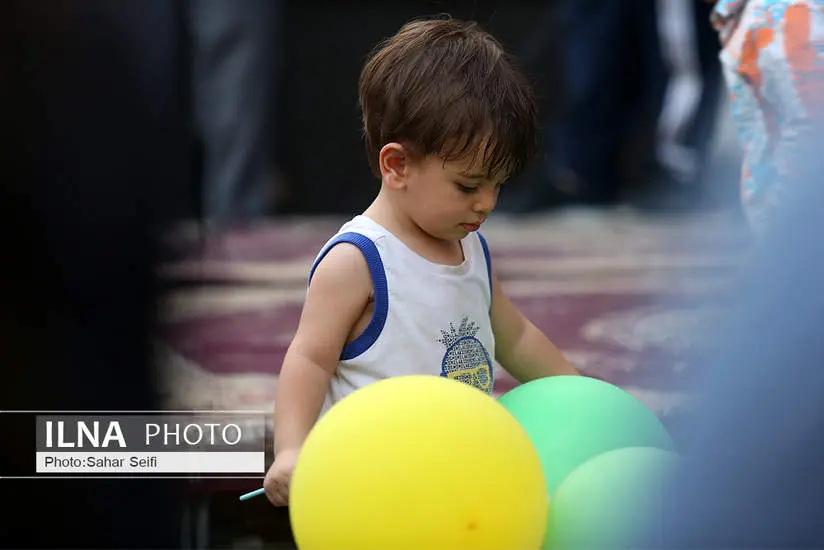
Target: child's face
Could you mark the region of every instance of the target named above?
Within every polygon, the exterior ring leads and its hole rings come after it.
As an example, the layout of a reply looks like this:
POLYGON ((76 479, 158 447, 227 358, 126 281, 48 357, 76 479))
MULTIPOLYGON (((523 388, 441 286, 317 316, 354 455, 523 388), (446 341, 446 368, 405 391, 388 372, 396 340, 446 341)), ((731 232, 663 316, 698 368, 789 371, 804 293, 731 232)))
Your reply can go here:
POLYGON ((481 163, 469 161, 445 162, 434 155, 411 163, 403 199, 404 205, 408 215, 422 230, 436 238, 448 240, 457 240, 478 229, 495 207, 503 177, 490 179, 481 163))

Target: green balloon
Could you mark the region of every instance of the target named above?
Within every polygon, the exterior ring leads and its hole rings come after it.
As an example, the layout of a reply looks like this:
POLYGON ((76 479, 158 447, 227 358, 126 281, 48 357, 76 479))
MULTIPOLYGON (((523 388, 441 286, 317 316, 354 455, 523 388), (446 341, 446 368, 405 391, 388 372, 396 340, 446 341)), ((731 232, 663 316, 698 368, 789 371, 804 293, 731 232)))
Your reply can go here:
POLYGON ((548 494, 552 495, 564 478, 577 467, 589 459, 605 452, 626 447, 652 447, 675 451, 675 445, 667 431, 653 412, 635 397, 614 385, 585 376, 554 376, 536 380, 520 385, 499 398, 499 402, 518 420, 530 437, 540 456, 546 479, 548 494))
POLYGON ((593 458, 574 470, 559 487, 550 503, 549 519, 543 549, 548 550, 606 550, 645 547, 660 521, 657 516, 664 502, 664 485, 679 463, 679 457, 674 453, 654 448, 633 447, 614 450, 593 458))

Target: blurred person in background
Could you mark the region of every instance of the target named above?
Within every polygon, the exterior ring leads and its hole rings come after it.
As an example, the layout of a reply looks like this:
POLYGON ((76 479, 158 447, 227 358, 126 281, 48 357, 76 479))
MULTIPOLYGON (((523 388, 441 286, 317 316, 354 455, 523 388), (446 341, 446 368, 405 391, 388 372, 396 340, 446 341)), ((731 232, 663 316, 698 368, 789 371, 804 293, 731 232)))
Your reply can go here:
POLYGON ((789 0, 721 1, 717 2, 712 19, 724 46, 722 57, 745 155, 742 188, 743 200, 759 239, 742 278, 734 288, 732 313, 717 330, 718 341, 709 343, 697 361, 709 365, 688 424, 692 440, 685 452, 682 467, 668 491, 663 516, 651 534, 651 548, 817 548, 824 545, 824 414, 821 401, 824 394, 824 342, 819 333, 824 311, 824 301, 820 298, 824 261, 819 236, 824 228, 821 213, 824 197, 821 175, 824 171, 822 101, 824 2, 789 0))
POLYGON ((570 203, 605 205, 617 202, 621 188, 620 159, 623 145, 637 129, 637 123, 650 98, 660 94, 663 83, 652 0, 563 0, 557 7, 558 30, 562 35, 560 46, 560 81, 564 91, 558 121, 553 121, 545 138, 547 152, 522 179, 526 186, 523 197, 512 197, 502 194, 501 209, 520 211, 540 210, 570 203))
POLYGON ((824 117, 824 0, 721 0, 715 3, 711 20, 717 30, 723 47, 721 58, 730 96, 732 115, 736 124, 744 156, 741 179, 741 198, 755 232, 763 232, 784 193, 787 181, 796 181, 791 174, 799 166, 798 149, 812 140, 824 117))
MULTIPOLYGON (((708 141, 714 130, 721 81, 717 57, 718 45, 711 29, 706 28, 709 7, 693 0, 565 0, 548 9, 551 16, 540 19, 535 34, 560 33, 560 78, 564 96, 557 121, 547 121, 546 154, 518 181, 520 190, 502 194, 500 209, 513 212, 530 212, 568 204, 613 205, 626 198, 644 209, 690 209, 700 205, 700 182, 708 141), (627 173, 637 189, 624 190, 627 173), (652 137, 646 138, 646 127, 654 128, 652 137), (635 185, 637 178, 645 180, 646 185, 635 185)), ((530 60, 540 73, 548 70, 535 61, 530 60)), ((532 50, 527 58, 542 57, 532 50)))
POLYGON ((716 128, 723 83, 718 55, 720 48, 714 32, 706 23, 712 7, 705 2, 694 0, 656 0, 656 19, 662 57, 667 75, 667 82, 656 127, 654 146, 654 171, 646 189, 634 198, 634 204, 643 208, 674 210, 700 208, 708 205, 707 183, 703 180, 706 173, 709 146, 716 128))
POLYGON ((728 317, 717 325, 718 341, 708 344, 703 355, 696 359, 706 371, 686 426, 692 440, 684 451, 682 466, 667 494, 661 520, 655 522, 647 548, 712 549, 778 548, 785 549, 807 549, 824 547, 824 368, 824 340, 820 335, 824 309, 820 288, 824 279, 824 258, 820 236, 824 228, 821 208, 824 203, 824 186, 820 185, 824 162, 820 149, 824 133, 819 128, 808 133, 809 138, 795 148, 793 155, 799 161, 793 174, 782 178, 787 191, 771 213, 771 231, 765 233, 733 294, 735 304, 728 317))
POLYGON ((202 216, 211 227, 222 228, 257 220, 272 213, 284 201, 283 179, 276 167, 277 109, 277 78, 283 55, 282 31, 283 5, 282 0, 185 0, 190 41, 192 80, 192 100, 195 113, 195 131, 202 155, 202 216))
MULTIPOLYGON (((188 133, 182 98, 179 19, 174 3, 165 0, 113 3, 108 0, 74 0, 66 3, 13 0, 0 6, 0 223, 4 240, 0 300, 0 364, 4 369, 0 388, 0 406, 4 410, 149 410, 157 408, 150 336, 154 329, 158 292, 153 274, 160 228, 185 211, 188 170, 188 133)), ((7 548, 171 548, 180 546, 180 495, 173 480, 2 479, 0 489, 9 508, 0 522, 0 546, 7 548)), ((31 471, 35 461, 33 426, 5 424, 0 455, 0 475, 31 471)))

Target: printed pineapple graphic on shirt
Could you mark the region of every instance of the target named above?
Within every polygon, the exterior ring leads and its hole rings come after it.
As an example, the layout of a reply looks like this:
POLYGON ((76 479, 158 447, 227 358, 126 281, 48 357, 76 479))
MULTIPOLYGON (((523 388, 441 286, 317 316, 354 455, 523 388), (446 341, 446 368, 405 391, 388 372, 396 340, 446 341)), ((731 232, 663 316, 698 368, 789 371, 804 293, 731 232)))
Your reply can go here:
POLYGON ((488 352, 480 341, 475 337, 480 328, 474 323, 464 316, 457 330, 451 322, 448 330, 440 330, 442 338, 437 340, 447 348, 442 363, 441 376, 464 382, 486 393, 491 394, 493 389, 493 375, 492 364, 488 352))

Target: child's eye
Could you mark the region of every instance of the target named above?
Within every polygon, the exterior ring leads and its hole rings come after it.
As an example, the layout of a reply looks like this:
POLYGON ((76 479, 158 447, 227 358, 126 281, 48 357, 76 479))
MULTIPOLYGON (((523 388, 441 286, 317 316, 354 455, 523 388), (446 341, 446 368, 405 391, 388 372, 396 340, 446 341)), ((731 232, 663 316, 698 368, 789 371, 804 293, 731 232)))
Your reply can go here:
POLYGON ((456 184, 458 188, 462 193, 469 194, 476 192, 478 188, 476 187, 469 186, 458 183, 456 183, 456 184))

